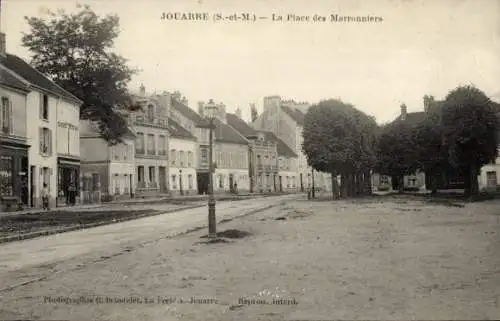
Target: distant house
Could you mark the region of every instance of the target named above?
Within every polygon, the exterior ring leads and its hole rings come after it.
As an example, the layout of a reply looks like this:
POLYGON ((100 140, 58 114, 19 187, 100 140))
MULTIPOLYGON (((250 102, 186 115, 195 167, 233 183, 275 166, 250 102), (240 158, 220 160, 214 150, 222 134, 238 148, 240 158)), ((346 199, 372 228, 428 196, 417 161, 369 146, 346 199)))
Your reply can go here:
MULTIPOLYGON (((478 178, 480 190, 491 191, 500 191, 500 184, 499 180, 500 174, 500 153, 497 158, 489 164, 485 165, 481 168, 480 174, 478 178)), ((497 113, 497 116, 500 122, 500 104, 494 101, 494 107, 497 113)), ((500 151, 500 130, 498 134, 499 146, 499 153, 500 151)))
POLYGON ((100 135, 96 123, 86 120, 82 120, 80 127, 81 129, 80 138, 82 182, 82 203, 98 203, 102 200, 130 199, 135 192, 135 137, 134 133, 130 130, 122 137, 123 142, 112 146, 100 135))
MULTIPOLYGON (((11 134, 21 136, 17 140, 21 148, 17 155, 5 156, 0 165, 2 172, 11 173, 6 176, 5 182, 13 179, 21 183, 14 183, 13 189, 19 193, 19 184, 23 185, 23 198, 26 202, 26 183, 29 195, 27 203, 33 207, 41 207, 40 191, 46 183, 50 193, 50 205, 54 207, 78 202, 80 181, 79 117, 82 101, 56 84, 22 59, 5 51, 5 35, 0 32, 0 70, 5 83, 10 78, 11 86, 14 78, 17 87, 23 87, 16 89, 17 95, 13 95, 12 90, 8 95, 4 93, 3 107, 14 103, 12 110, 12 126, 17 122, 21 127, 11 134), (23 104, 19 95, 25 96, 26 112, 23 111, 23 104), (25 159, 26 144, 30 146, 28 153, 28 163, 25 159), (23 139, 21 135, 25 135, 27 143, 21 143, 23 139), (23 129, 26 122, 26 130, 23 129), (23 115, 26 119, 22 120, 23 115)), ((11 117, 8 113, 11 107, 3 109, 5 118, 11 117)), ((9 188, 7 193, 11 193, 9 188)))

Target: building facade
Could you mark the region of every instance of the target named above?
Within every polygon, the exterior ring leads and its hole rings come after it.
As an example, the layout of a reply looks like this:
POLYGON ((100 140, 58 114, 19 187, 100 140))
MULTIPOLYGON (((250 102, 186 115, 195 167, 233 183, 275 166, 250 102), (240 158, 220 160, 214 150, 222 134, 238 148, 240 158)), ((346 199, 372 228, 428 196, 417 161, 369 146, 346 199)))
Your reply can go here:
POLYGON ((26 96, 26 128, 27 143, 30 147, 28 154, 29 169, 25 172, 28 177, 29 205, 33 207, 41 207, 40 191, 46 183, 51 197, 49 203, 51 207, 68 204, 68 199, 71 204, 78 203, 79 195, 79 114, 82 101, 60 87, 20 58, 14 55, 8 54, 3 50, 0 56, 0 64, 3 70, 7 71, 26 84, 30 92, 26 96))
POLYGON ((96 124, 86 120, 82 120, 80 126, 81 130, 80 135, 81 165, 82 178, 81 183, 82 199, 82 203, 98 203, 104 201, 132 198, 135 192, 135 172, 136 168, 135 163, 135 135, 130 131, 122 138, 122 142, 112 146, 100 135, 96 124))
POLYGON ((170 134, 170 139, 169 143, 170 149, 169 154, 170 152, 170 193, 173 195, 194 195, 198 193, 198 190, 196 176, 196 162, 198 157, 197 153, 198 149, 196 137, 170 117, 168 123, 170 134))
POLYGON ((142 106, 142 110, 130 113, 130 121, 134 133, 136 137, 135 148, 136 174, 135 172, 136 191, 136 195, 141 196, 151 196, 169 193, 169 173, 168 152, 169 148, 168 143, 169 139, 168 120, 168 106, 162 97, 154 96, 146 96, 145 89, 142 85, 140 95, 135 97, 135 101, 142 106))
POLYGON ((26 118, 27 110, 26 99, 29 92, 29 85, 20 79, 0 65, 0 174, 0 198, 7 197, 17 197, 26 205, 30 205, 29 188, 29 177, 28 156, 29 146, 27 143, 27 131, 26 118))
POLYGON ((228 124, 248 140, 249 166, 248 165, 249 185, 250 192, 274 192, 279 191, 278 160, 278 150, 277 152, 278 139, 273 133, 264 131, 256 131, 241 118, 241 110, 237 109, 235 114, 228 113, 226 116, 228 124))
MULTIPOLYGON (((297 156, 297 174, 296 172, 297 186, 300 191, 304 191, 308 188, 312 187, 312 169, 307 163, 307 159, 302 150, 304 117, 310 105, 305 102, 296 103, 294 100, 282 100, 280 96, 269 96, 264 98, 264 108, 262 114, 253 122, 253 127, 258 130, 271 131, 289 147, 290 147, 297 156)), ((316 188, 320 188, 326 190, 330 190, 331 186, 330 174, 317 172, 314 172, 315 178, 314 183, 316 188)))

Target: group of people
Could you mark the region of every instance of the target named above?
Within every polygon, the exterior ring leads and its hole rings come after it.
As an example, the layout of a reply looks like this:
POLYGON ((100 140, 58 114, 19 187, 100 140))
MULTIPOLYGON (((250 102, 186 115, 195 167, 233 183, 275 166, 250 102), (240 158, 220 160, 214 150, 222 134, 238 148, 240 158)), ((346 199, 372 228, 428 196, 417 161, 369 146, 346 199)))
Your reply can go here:
MULTIPOLYGON (((50 201, 50 192, 46 183, 44 183, 42 189, 41 188, 42 209, 45 210, 50 210, 49 199, 50 201)), ((75 205, 76 201, 76 187, 72 184, 68 187, 67 198, 67 204, 71 205, 75 205)))

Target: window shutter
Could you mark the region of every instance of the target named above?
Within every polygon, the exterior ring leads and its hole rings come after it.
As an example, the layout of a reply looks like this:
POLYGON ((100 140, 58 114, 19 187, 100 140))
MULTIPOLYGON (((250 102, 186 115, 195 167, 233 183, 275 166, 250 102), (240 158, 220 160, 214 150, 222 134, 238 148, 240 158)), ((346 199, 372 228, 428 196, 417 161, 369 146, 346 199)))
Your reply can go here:
POLYGON ((42 153, 43 153, 43 146, 44 142, 43 131, 43 127, 39 127, 39 142, 40 148, 39 152, 42 153))
POLYGON ((13 132, 13 112, 12 103, 9 99, 8 104, 9 114, 9 133, 12 134, 13 132))
POLYGON ((41 92, 39 95, 39 118, 42 119, 43 117, 43 95, 41 92))
POLYGON ((48 136, 48 151, 49 155, 52 155, 52 131, 50 128, 48 131, 49 138, 48 136))

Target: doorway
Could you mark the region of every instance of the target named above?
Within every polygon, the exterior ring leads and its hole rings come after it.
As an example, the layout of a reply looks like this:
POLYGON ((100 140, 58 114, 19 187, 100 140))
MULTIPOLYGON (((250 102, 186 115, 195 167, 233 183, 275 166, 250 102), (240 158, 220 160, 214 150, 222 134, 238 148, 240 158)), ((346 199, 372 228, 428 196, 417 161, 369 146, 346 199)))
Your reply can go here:
POLYGON ((36 166, 30 166, 30 207, 35 207, 35 198, 34 200, 36 193, 36 166))
POLYGON ((205 173, 197 173, 197 177, 198 193, 201 195, 208 194, 209 184, 209 173, 207 172, 205 173))
POLYGON ((166 175, 166 168, 163 166, 159 166, 159 181, 160 193, 165 193, 167 192, 166 175))

